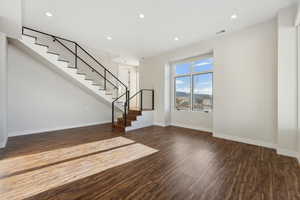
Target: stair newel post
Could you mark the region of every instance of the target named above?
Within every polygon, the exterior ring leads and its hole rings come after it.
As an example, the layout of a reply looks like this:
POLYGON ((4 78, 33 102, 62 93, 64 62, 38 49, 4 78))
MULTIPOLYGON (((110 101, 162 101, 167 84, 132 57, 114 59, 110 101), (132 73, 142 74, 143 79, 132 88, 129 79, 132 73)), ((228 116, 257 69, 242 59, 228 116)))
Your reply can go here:
POLYGON ((104 90, 106 90, 106 68, 104 71, 104 90))
POLYGON ((127 106, 129 107, 127 109, 129 112, 130 108, 130 91, 128 89, 128 95, 127 99, 128 97, 128 102, 127 106))
POLYGON ((77 70, 77 62, 78 52, 77 47, 77 43, 75 43, 75 67, 77 70))
POLYGON ((114 126, 114 102, 112 102, 112 126, 114 126))
POLYGON ((154 88, 152 91, 152 110, 154 110, 154 88))
POLYGON ((142 112, 143 108, 143 90, 141 90, 140 97, 140 109, 142 112))
POLYGON ((128 100, 129 102, 128 95, 128 90, 126 86, 125 102, 124 107, 124 129, 126 129, 127 117, 127 111, 126 113, 127 108, 128 100))

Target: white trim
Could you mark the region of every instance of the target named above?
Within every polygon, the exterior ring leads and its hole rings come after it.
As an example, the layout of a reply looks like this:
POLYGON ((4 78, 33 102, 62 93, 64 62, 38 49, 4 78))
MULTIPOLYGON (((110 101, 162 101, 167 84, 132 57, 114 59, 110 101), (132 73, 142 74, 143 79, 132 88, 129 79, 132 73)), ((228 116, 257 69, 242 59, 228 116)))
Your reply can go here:
POLYGON ((299 162, 298 153, 298 152, 286 149, 281 148, 277 148, 276 150, 277 154, 291 157, 297 158, 299 162))
POLYGON ((68 129, 84 127, 88 126, 99 125, 109 123, 111 123, 111 121, 104 121, 102 122, 97 122, 84 124, 78 125, 69 126, 65 126, 54 128, 43 129, 35 130, 27 130, 21 131, 9 132, 9 137, 19 136, 23 135, 36 134, 47 132, 63 130, 68 129))
POLYGON ((7 140, 7 123, 8 103, 8 99, 7 101, 8 95, 8 64, 7 62, 8 58, 8 54, 7 50, 8 46, 7 35, 3 33, 0 32, 1 42, 1 56, 0 54, 1 59, 0 64, 0 76, 1 81, 0 86, 1 84, 0 91, 0 99, 1 97, 0 104, 0 111, 1 109, 0 116, 1 129, 0 132, 1 136, 0 148, 4 148, 6 146, 7 140))
POLYGON ((225 140, 230 140, 243 143, 259 146, 261 146, 269 148, 275 149, 275 147, 274 143, 271 143, 258 140, 251 139, 247 138, 243 138, 238 136, 236 136, 225 134, 213 133, 213 136, 218 138, 227 139, 225 140))
POLYGON ((154 122, 153 125, 156 126, 166 127, 170 125, 167 125, 163 122, 154 122))
POLYGON ((201 131, 208 132, 212 132, 212 129, 203 127, 193 126, 188 125, 184 124, 176 123, 171 123, 171 126, 175 126, 185 128, 196 130, 201 131))

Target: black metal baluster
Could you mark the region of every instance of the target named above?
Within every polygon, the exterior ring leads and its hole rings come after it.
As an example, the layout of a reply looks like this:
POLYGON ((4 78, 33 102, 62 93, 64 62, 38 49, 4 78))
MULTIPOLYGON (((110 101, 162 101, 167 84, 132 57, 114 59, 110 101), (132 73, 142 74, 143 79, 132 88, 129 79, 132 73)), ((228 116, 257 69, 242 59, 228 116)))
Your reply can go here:
POLYGON ((127 117, 127 112, 126 112, 128 100, 128 89, 126 88, 125 100, 124 109, 124 129, 126 129, 127 117))
POLYGON ((106 90, 106 68, 104 71, 104 90, 106 90))
POLYGON ((154 88, 152 91, 152 110, 154 110, 154 88))
POLYGON ((77 63, 77 59, 78 55, 77 50, 77 43, 75 43, 75 68, 77 69, 78 68, 77 63))
POLYGON ((140 99, 140 109, 142 112, 143 108, 143 90, 141 90, 140 96, 141 94, 140 99))
POLYGON ((128 112, 130 109, 130 91, 128 89, 128 97, 127 95, 128 101, 128 106, 127 104, 128 108, 128 112))
POLYGON ((112 126, 114 126, 114 102, 112 102, 112 126))

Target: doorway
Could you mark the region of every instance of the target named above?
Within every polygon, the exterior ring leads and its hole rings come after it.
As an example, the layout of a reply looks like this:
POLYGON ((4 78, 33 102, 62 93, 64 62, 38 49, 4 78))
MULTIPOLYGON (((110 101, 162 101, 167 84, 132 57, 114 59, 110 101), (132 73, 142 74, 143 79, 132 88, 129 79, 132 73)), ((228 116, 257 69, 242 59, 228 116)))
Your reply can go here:
MULTIPOLYGON (((118 74, 119 78, 128 88, 130 92, 130 96, 134 95, 139 89, 139 76, 138 67, 135 66, 119 65, 119 69, 118 74)), ((133 98, 130 102, 130 107, 133 108, 138 108, 138 102, 137 98, 133 98)), ((121 95, 126 92, 124 87, 121 87, 120 91, 120 95, 121 95)))

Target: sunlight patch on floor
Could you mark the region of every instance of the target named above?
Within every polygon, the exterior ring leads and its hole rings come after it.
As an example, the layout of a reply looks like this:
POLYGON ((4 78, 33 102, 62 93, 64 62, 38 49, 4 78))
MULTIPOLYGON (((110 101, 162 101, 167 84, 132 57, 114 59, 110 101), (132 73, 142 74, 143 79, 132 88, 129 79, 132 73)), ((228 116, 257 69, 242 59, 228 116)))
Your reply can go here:
POLYGON ((54 165, 9 177, 0 179, 0 189, 1 199, 6 200, 19 200, 31 197, 40 193, 75 181, 101 172, 108 169, 127 163, 152 154, 158 151, 158 150, 149 147, 141 144, 136 143, 130 145, 99 153, 80 158, 54 165))
POLYGON ((129 144, 134 143, 134 141, 123 137, 116 137, 114 138, 108 139, 95 142, 87 143, 65 148, 58 149, 44 152, 40 153, 22 156, 8 159, 0 160, 0 178, 19 172, 53 164, 59 162, 70 159, 93 153, 101 151, 107 150, 129 144))

